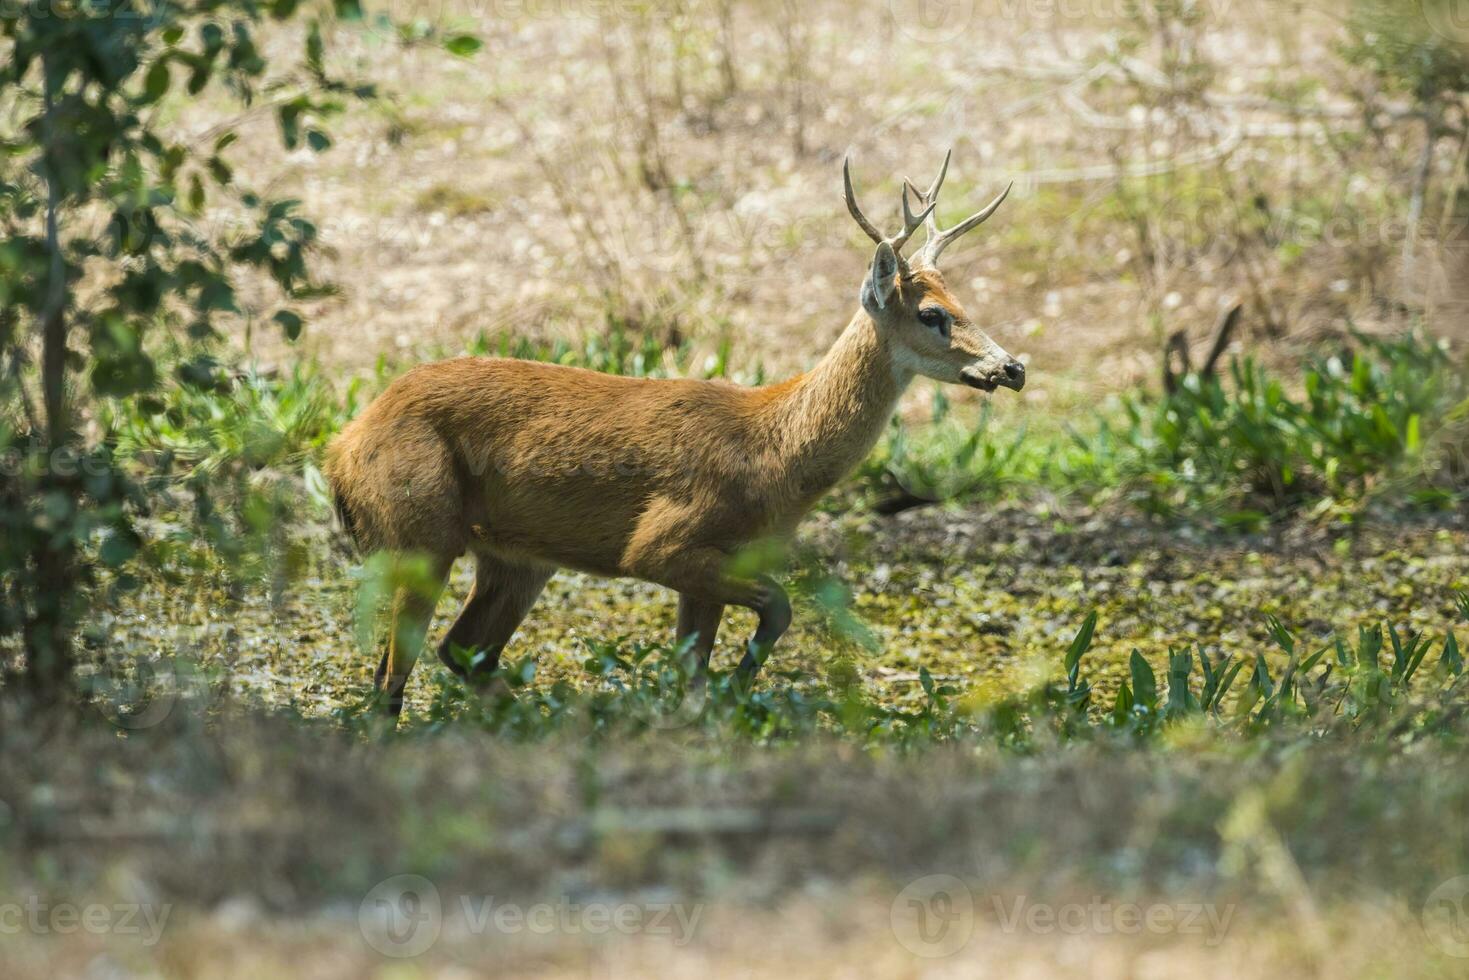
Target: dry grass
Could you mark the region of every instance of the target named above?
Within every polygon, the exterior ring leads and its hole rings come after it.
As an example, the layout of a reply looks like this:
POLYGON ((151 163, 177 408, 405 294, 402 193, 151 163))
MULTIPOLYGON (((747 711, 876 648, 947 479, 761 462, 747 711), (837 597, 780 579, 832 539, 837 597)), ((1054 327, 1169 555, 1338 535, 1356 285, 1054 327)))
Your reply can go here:
MULTIPOLYGON (((1426 307, 1442 331, 1464 325, 1463 250, 1429 248, 1412 282, 1399 269, 1406 173, 1417 153, 1411 127, 1392 127, 1377 144, 1355 139, 1351 91, 1365 83, 1333 56, 1341 12, 1266 1, 1203 6, 1207 18, 1171 43, 1149 38, 1119 70, 1115 51, 1139 30, 1112 4, 1084 16, 1050 4, 979 3, 970 19, 927 34, 907 3, 856 8, 830 3, 783 5, 757 1, 732 5, 729 36, 720 34, 720 3, 530 4, 519 14, 447 2, 419 6, 434 25, 478 30, 487 45, 474 60, 453 59, 430 45, 403 47, 359 26, 340 26, 330 47, 346 68, 374 78, 390 96, 387 105, 352 109, 328 154, 279 156, 268 116, 251 123, 237 157, 247 180, 301 196, 323 223, 327 270, 345 292, 316 310, 304 349, 350 372, 387 353, 409 359, 461 350, 479 331, 569 337, 603 329, 607 314, 712 351, 728 335, 741 366, 761 361, 778 374, 808 365, 847 321, 867 248, 839 204, 839 160, 851 151, 868 211, 885 214, 904 172, 923 181, 952 143, 957 156, 944 210, 951 217, 1013 178, 1019 187, 1000 218, 947 262, 947 273, 982 324, 1032 362, 1027 404, 1076 401, 1154 373, 1162 335, 1183 327, 1203 335, 1228 296, 1248 301, 1246 344, 1285 352, 1350 320, 1367 327, 1401 323, 1403 304, 1426 307), (1146 182, 1118 174, 1158 171, 1146 182)), ((264 357, 287 356, 274 341, 260 340, 264 357)), ((212 109, 194 106, 189 123, 203 125, 212 109)), ((1440 170, 1455 165, 1446 145, 1440 170)))
POLYGON ((1201 742, 1148 753, 1120 746, 1041 753, 1028 759, 935 749, 917 760, 813 742, 785 751, 724 751, 662 739, 631 747, 567 741, 520 747, 460 733, 366 744, 323 727, 250 709, 207 723, 181 706, 159 725, 121 737, 104 724, 21 715, 3 706, 10 749, 0 760, 7 839, 0 970, 8 978, 101 975, 191 977, 456 977, 469 975, 684 974, 879 976, 1457 976, 1463 966, 1425 911, 1437 885, 1458 875, 1469 849, 1455 749, 1428 745, 1392 755, 1361 746, 1228 747, 1201 742), (420 875, 440 901, 429 945, 407 960, 378 956, 377 902, 399 875, 420 875), (16 926, 15 908, 147 904, 157 933, 16 926), (500 905, 553 905, 558 925, 550 930, 477 917, 490 898, 500 905), (911 899, 928 900, 938 885, 959 904, 930 905, 952 928, 918 933, 911 899), (647 927, 597 928, 581 911, 593 906, 630 908, 647 927), (1095 905, 1166 909, 1147 930, 1095 905), (1058 909, 1054 925, 1023 910, 1058 909), (674 921, 649 915, 672 903, 674 921), (1286 845, 1283 869, 1270 846, 1286 845))
POLYGON ((1423 943, 1422 926, 1410 909, 1367 904, 1345 907, 1320 924, 1330 944, 1314 950, 1297 923, 1240 912, 1224 941, 1214 946, 1198 936, 1136 936, 1005 931, 984 900, 969 940, 958 953, 940 958, 917 958, 894 940, 890 896, 871 894, 803 897, 769 909, 717 906, 702 909, 700 938, 683 947, 662 936, 586 936, 573 940, 525 934, 443 937, 430 953, 406 962, 377 955, 345 918, 270 919, 236 908, 195 920, 150 955, 93 937, 72 943, 64 952, 30 939, 6 951, 7 976, 15 980, 47 980, 108 968, 171 976, 237 980, 286 975, 307 980, 464 980, 476 976, 608 977, 746 977, 1039 978, 1067 976, 1114 980, 1187 976, 1225 980, 1287 977, 1374 978, 1447 978, 1461 976, 1462 963, 1423 943))

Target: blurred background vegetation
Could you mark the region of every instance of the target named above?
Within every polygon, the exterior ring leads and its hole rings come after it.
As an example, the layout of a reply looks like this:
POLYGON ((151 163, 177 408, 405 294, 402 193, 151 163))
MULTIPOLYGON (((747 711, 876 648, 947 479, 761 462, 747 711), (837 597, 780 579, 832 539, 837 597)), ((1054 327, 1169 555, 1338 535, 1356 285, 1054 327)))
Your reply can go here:
MULTIPOLYGON (((214 913, 246 903, 265 958, 292 955, 274 917, 350 901, 396 870, 504 892, 666 889, 728 901, 810 901, 804 876, 891 881, 940 869, 989 888, 1241 898, 1266 934, 1279 907, 1293 930, 1264 964, 1369 974, 1388 961, 1453 972, 1414 919, 1425 893, 1469 864, 1462 821, 1466 692, 1459 644, 1469 591, 1469 25, 1455 1, 1131 0, 1082 4, 636 0, 615 4, 202 0, 164 5, 120 1, 102 6, 15 5, 0 16, 0 733, 0 890, 81 895, 143 890, 199 909, 174 969, 206 968, 214 913), (564 576, 553 583, 502 668, 515 698, 489 703, 441 670, 420 671, 404 732, 386 741, 367 704, 380 569, 347 556, 334 538, 318 460, 327 440, 408 365, 457 354, 527 357, 635 376, 775 380, 810 366, 850 317, 865 253, 838 200, 839 161, 850 152, 874 201, 927 174, 954 145, 953 210, 1012 178, 1018 187, 998 219, 948 261, 946 276, 977 321, 1029 365, 1024 397, 994 400, 917 383, 878 449, 815 513, 788 558, 800 624, 760 690, 691 689, 671 649, 672 603, 653 587, 564 576), (740 815, 707 834, 697 814, 813 811, 829 838, 740 815), (216 853, 167 872, 184 841, 202 838, 216 853), (1364 914, 1380 925, 1373 944, 1343 942, 1364 914), (247 816, 297 807, 306 815, 273 828, 247 816), (651 789, 632 774, 643 755, 669 782, 651 789), (702 766, 721 768, 735 792, 698 781, 702 766), (493 794, 445 776, 463 763, 493 794), (413 802, 422 827, 393 816, 413 802)), ((28 947, 8 975, 91 961, 103 939, 28 947)), ((862 943, 820 930, 792 962, 871 962, 862 943)), ((159 970, 152 952, 107 948, 129 970, 159 970)))

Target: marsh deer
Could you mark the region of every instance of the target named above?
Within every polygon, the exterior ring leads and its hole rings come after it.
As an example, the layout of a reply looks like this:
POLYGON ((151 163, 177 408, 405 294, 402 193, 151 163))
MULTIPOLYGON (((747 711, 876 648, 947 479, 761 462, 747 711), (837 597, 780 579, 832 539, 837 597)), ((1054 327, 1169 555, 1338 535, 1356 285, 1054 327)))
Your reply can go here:
POLYGON ((781 587, 769 576, 743 577, 731 572, 731 557, 755 540, 789 535, 811 505, 865 457, 885 427, 903 391, 916 375, 982 389, 1022 389, 1025 369, 973 323, 936 269, 944 249, 996 212, 1010 188, 982 210, 949 229, 939 228, 934 211, 949 162, 949 156, 927 192, 902 183, 902 231, 885 237, 856 203, 848 160, 843 172, 846 207, 876 248, 859 291, 859 308, 833 346, 811 371, 777 384, 751 389, 721 381, 636 379, 511 358, 461 358, 416 367, 395 381, 329 446, 326 469, 341 521, 361 551, 427 555, 436 589, 400 589, 393 598, 391 627, 375 683, 395 716, 438 595, 455 559, 469 551, 477 562, 473 592, 439 648, 439 657, 453 672, 466 674, 452 648, 483 652, 474 670, 489 672, 551 575, 559 567, 646 580, 678 591, 677 636, 707 665, 723 610, 730 604, 755 610, 759 622, 738 670, 745 681, 755 674, 791 621, 791 607, 781 587), (901 251, 920 226, 927 238, 910 263, 901 251))

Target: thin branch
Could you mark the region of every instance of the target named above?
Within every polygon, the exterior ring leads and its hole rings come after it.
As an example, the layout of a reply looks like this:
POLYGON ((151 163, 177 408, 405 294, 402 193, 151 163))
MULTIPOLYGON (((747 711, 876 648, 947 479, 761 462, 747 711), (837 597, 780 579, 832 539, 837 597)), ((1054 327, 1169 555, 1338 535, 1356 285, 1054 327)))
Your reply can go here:
POLYGON ((1243 310, 1243 304, 1235 303, 1222 315, 1216 326, 1209 352, 1200 371, 1204 377, 1214 377, 1217 372, 1217 365, 1230 343, 1234 331, 1240 320, 1243 310))
POLYGON ((1424 146, 1414 174, 1407 219, 1407 232, 1404 245, 1403 268, 1404 288, 1411 288, 1416 264, 1419 233, 1439 137, 1435 119, 1431 113, 1424 120, 1424 146))
POLYGON ((65 318, 66 291, 64 258, 60 242, 59 217, 61 194, 58 177, 54 169, 54 155, 56 151, 56 115, 57 83, 50 65, 43 60, 43 123, 46 134, 46 146, 43 152, 43 179, 47 186, 46 244, 49 260, 47 284, 48 290, 42 316, 43 346, 42 372, 43 400, 46 415, 48 448, 54 449, 64 442, 67 429, 65 398, 66 323, 65 318))

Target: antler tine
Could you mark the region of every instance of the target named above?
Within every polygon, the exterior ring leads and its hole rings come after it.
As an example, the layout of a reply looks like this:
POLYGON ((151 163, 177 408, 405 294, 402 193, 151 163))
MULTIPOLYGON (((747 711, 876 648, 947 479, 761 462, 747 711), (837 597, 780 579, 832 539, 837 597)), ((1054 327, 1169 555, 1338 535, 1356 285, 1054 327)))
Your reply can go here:
POLYGON ((876 243, 880 244, 885 240, 883 236, 862 213, 856 201, 850 170, 850 156, 844 159, 843 173, 844 181, 844 194, 847 207, 852 217, 870 238, 876 243))
POLYGON ((943 230, 938 229, 936 221, 932 223, 929 229, 929 236, 919 257, 926 264, 931 267, 936 266, 939 256, 951 243, 992 216, 1008 196, 1013 187, 1012 181, 988 206, 951 228, 943 230))
POLYGON ((936 203, 938 193, 945 179, 952 155, 952 148, 947 152, 938 174, 927 191, 921 191, 911 178, 904 176, 904 184, 922 204, 931 204, 936 203))
POLYGON ((946 154, 938 174, 923 199, 928 203, 936 203, 938 193, 946 177, 953 151, 951 147, 946 154))
POLYGON ((936 204, 924 202, 920 196, 920 204, 927 203, 926 208, 915 215, 910 206, 908 194, 910 184, 905 180, 901 195, 904 224, 904 231, 889 241, 896 253, 901 250, 915 232, 932 216, 936 204))
MULTIPOLYGON (((925 243, 925 252, 929 243, 941 234, 937 224, 936 205, 939 191, 946 177, 953 151, 951 147, 946 153, 939 172, 926 193, 920 190, 909 178, 904 178, 905 188, 911 190, 921 203, 929 206, 930 212, 925 223, 927 239, 925 243)), ((922 260, 922 252, 919 253, 918 259, 922 260)))
POLYGON ((929 204, 915 215, 909 202, 907 181, 901 194, 904 227, 902 232, 892 237, 884 236, 864 215, 857 204, 850 172, 850 157, 846 157, 843 168, 844 194, 848 209, 854 219, 875 243, 890 245, 899 256, 899 261, 906 273, 907 266, 900 253, 913 234, 932 215, 933 205, 929 204))

